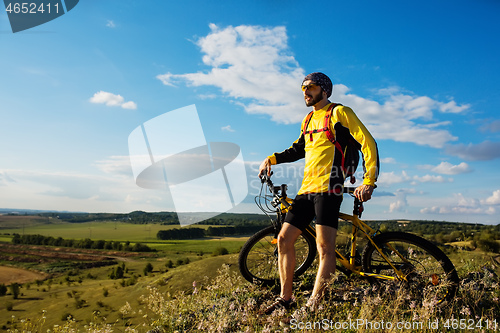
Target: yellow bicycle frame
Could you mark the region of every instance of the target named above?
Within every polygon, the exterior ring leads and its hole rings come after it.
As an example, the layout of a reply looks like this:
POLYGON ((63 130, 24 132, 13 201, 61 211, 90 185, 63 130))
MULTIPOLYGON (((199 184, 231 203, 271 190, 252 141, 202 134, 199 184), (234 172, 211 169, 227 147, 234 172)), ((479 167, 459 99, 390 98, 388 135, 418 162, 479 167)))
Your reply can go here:
MULTIPOLYGON (((339 215, 339 219, 350 222, 352 225, 351 240, 351 246, 348 259, 336 249, 336 257, 338 262, 345 268, 353 273, 357 274, 364 277, 368 277, 386 280, 393 280, 397 279, 407 281, 405 274, 397 268, 392 263, 383 252, 378 245, 374 242, 372 237, 376 235, 376 231, 365 223, 355 215, 351 215, 340 212, 339 215), (365 272, 363 271, 361 266, 357 266, 355 262, 356 251, 357 231, 359 230, 365 234, 367 238, 373 245, 382 257, 393 269, 397 276, 397 277, 365 272)), ((293 201, 292 199, 287 197, 286 201, 289 205, 280 204, 281 214, 285 215, 293 201)), ((310 223, 304 230, 316 239, 316 233, 314 228, 310 223)), ((395 249, 388 243, 390 249, 398 255, 402 260, 406 261, 406 259, 395 249)))
MULTIPOLYGON (((378 245, 374 242, 372 237, 376 235, 376 231, 370 227, 356 216, 343 213, 339 213, 339 219, 351 222, 352 226, 351 239, 351 243, 349 257, 347 258, 336 249, 336 254, 337 260, 343 267, 352 272, 361 276, 387 280, 393 280, 397 279, 406 281, 406 278, 402 271, 395 267, 383 252, 378 245), (397 276, 397 277, 378 274, 365 272, 363 271, 361 266, 357 266, 355 262, 357 234, 358 229, 359 230, 364 233, 369 241, 370 241, 383 258, 393 269, 397 276)), ((304 231, 308 233, 316 239, 316 233, 314 228, 312 225, 308 225, 304 231)), ((390 246, 391 250, 395 252, 402 259, 406 261, 395 249, 390 246)))

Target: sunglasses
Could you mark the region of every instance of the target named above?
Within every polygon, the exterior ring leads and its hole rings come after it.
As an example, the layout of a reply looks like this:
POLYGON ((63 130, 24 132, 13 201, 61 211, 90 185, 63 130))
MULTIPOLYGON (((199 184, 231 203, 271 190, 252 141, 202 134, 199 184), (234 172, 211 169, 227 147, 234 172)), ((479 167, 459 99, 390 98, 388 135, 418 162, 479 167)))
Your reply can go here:
POLYGON ((301 88, 302 91, 305 91, 306 89, 310 90, 314 89, 319 86, 320 85, 318 85, 314 83, 311 83, 307 85, 302 85, 301 88))

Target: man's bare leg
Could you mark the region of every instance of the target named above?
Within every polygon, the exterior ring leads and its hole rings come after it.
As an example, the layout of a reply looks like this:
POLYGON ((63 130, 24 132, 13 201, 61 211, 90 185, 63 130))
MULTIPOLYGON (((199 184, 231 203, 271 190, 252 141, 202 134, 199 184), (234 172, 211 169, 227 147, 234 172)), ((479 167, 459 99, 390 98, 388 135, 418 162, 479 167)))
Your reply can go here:
POLYGON ((293 281, 295 266, 295 251, 294 244, 301 233, 301 230, 294 226, 285 222, 278 236, 278 261, 280 278, 281 288, 281 293, 280 297, 287 301, 291 299, 293 292, 293 281))
POLYGON ((321 299, 326 285, 335 272, 336 266, 336 256, 335 249, 337 229, 328 226, 320 225, 316 225, 316 230, 317 236, 316 240, 319 257, 319 265, 314 287, 308 305, 313 306, 321 299))

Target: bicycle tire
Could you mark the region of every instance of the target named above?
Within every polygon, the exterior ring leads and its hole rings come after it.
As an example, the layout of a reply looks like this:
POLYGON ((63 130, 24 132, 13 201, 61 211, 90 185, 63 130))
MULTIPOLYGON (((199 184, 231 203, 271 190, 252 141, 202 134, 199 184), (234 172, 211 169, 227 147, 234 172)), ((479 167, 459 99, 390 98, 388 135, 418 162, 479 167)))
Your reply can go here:
MULTIPOLYGON (((392 280, 385 280, 374 278, 370 280, 388 283, 396 281, 396 286, 402 288, 411 293, 415 300, 435 302, 436 306, 446 304, 455 297, 459 283, 458 275, 453 264, 443 251, 433 244, 419 236, 402 232, 386 232, 373 238, 374 242, 392 262, 394 266, 406 274, 407 281, 392 280), (389 243, 398 253, 388 247, 389 243), (398 254, 404 257, 403 260, 398 254)), ((396 276, 395 271, 382 257, 371 241, 364 249, 362 256, 362 265, 365 272, 392 276, 396 276)))
MULTIPOLYGON (((241 274, 248 282, 269 286, 275 285, 279 282, 278 255, 277 243, 272 241, 275 239, 275 230, 272 225, 261 230, 249 238, 240 251, 238 263, 241 274)), ((312 264, 316 256, 316 245, 314 237, 307 233, 302 233, 295 243, 296 261, 294 276, 297 277, 304 273, 312 264)))

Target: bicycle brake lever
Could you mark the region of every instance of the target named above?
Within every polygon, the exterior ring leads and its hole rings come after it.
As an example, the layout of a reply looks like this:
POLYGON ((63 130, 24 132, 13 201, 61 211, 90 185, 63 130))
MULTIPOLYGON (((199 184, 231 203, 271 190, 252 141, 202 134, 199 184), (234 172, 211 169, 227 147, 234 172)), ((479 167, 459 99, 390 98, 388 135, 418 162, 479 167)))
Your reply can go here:
POLYGON ((354 200, 354 202, 353 215, 357 215, 360 219, 364 209, 363 204, 363 202, 359 200, 359 199, 355 197, 354 200))
POLYGON ((273 171, 271 171, 269 177, 267 174, 263 174, 259 176, 261 180, 261 183, 264 183, 270 181, 270 177, 273 175, 273 171))

